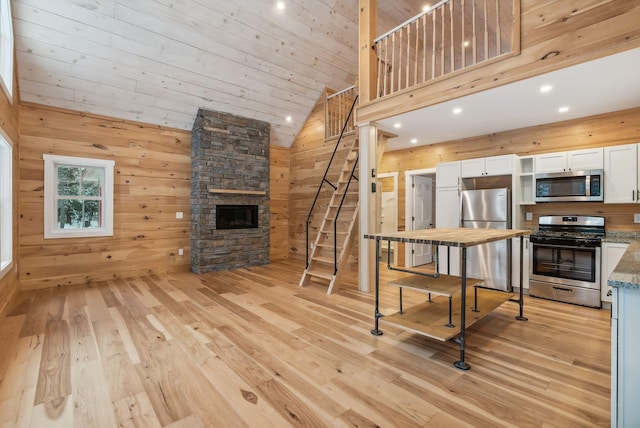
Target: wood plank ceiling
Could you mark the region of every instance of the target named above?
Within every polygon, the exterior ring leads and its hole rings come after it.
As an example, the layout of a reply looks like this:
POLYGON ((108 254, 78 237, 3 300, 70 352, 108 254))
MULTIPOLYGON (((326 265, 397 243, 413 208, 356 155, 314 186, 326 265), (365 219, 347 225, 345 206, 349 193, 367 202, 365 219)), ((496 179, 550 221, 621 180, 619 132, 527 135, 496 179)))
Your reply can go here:
MULTIPOLYGON (((285 10, 277 10, 275 1, 250 0, 12 0, 14 28, 21 100, 177 128, 191 130, 198 107, 217 110, 266 121, 271 124, 271 144, 289 147, 324 88, 342 89, 354 84, 357 72, 357 0, 285 0, 285 10), (291 123, 284 119, 291 115, 291 123)), ((379 35, 420 12, 425 2, 414 0, 379 0, 379 35)))

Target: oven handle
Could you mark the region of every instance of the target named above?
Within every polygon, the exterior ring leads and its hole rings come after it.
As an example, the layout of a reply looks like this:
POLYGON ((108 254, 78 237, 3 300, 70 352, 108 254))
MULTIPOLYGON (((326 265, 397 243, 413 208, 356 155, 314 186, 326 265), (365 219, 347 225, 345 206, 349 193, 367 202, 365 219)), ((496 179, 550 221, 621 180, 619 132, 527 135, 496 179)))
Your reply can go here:
POLYGON ((551 287, 555 290, 562 291, 573 292, 573 290, 568 288, 558 287, 556 286, 551 287))
POLYGON ((553 244, 531 242, 532 247, 533 246, 540 246, 549 248, 553 249, 555 248, 559 248, 583 250, 595 250, 600 247, 598 246, 591 247, 579 246, 569 246, 553 244))

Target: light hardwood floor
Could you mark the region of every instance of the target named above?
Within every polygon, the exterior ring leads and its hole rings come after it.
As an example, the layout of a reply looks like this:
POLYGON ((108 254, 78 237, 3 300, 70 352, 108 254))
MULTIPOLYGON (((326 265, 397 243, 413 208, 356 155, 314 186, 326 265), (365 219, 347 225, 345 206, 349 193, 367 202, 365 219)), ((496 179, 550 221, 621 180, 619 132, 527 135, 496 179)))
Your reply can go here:
MULTIPOLYGON (((326 296, 324 286, 297 287, 304 263, 298 258, 259 267, 200 275, 188 273, 120 279, 79 286, 21 293, 0 324, 0 420, 2 426, 65 427, 105 426, 236 427, 332 426, 435 427, 481 426, 556 427, 609 426, 610 338, 609 312, 531 298, 526 298, 527 323, 514 320, 518 305, 508 302, 469 329, 467 339, 467 360, 473 368, 465 372, 452 367, 459 354, 454 342, 441 343, 387 327, 379 338, 369 334, 373 324, 373 294, 356 291, 354 271, 335 295, 326 296)), ((382 313, 397 311, 397 287, 382 286, 382 313)), ((426 295, 405 291, 405 303, 422 301, 426 295)), ((385 280, 395 276, 383 270, 385 280)))

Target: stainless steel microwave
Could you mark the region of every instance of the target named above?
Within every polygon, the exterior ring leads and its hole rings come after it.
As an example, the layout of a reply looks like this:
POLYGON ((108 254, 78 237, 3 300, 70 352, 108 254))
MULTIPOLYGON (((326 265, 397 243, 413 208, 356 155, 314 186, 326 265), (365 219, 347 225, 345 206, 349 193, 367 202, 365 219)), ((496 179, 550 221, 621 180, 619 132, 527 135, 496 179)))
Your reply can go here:
POLYGON ((603 169, 596 170, 574 171, 567 172, 535 174, 535 202, 556 202, 579 201, 603 201, 603 169))

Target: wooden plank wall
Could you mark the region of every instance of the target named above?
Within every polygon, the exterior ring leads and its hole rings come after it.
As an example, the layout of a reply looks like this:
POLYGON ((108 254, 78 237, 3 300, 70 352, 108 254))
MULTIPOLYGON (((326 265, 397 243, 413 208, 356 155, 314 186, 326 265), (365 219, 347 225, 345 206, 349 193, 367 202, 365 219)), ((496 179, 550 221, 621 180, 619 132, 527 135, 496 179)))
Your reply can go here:
POLYGON ((13 267, 0 280, 0 315, 16 294, 18 290, 18 259, 19 249, 18 244, 19 240, 18 229, 19 215, 18 217, 19 195, 19 154, 20 150, 19 135, 19 106, 20 102, 17 84, 17 72, 14 71, 13 99, 9 100, 4 91, 0 89, 0 125, 1 131, 8 142, 12 145, 13 157, 13 202, 13 217, 12 221, 13 227, 13 267))
MULTIPOLYGON (((640 3, 636 0, 589 0, 569 1, 521 0, 521 54, 480 67, 475 67, 438 80, 419 85, 412 89, 404 90, 361 106, 357 113, 357 123, 370 122, 428 106, 570 66, 634 48, 640 47, 640 3)), ((359 79, 362 86, 368 84, 370 77, 361 70, 359 79)))
MULTIPOLYGON (((94 281, 152 272, 156 273, 190 270, 190 233, 191 133, 186 131, 26 103, 21 108, 20 196, 20 287, 24 289, 39 288, 94 281), (96 238, 43 240, 43 157, 44 153, 74 156, 108 158, 116 161, 115 176, 114 237, 96 238), (180 210, 185 218, 179 221, 174 214, 180 210), (178 256, 178 248, 184 248, 184 256, 178 256)), ((289 149, 272 145, 270 149, 271 169, 271 259, 288 258, 289 149)))
MULTIPOLYGON (((434 168, 437 163, 513 153, 521 156, 569 150, 625 144, 640 142, 640 107, 622 111, 552 124, 531 127, 460 140, 390 152, 386 152, 379 167, 379 173, 399 172, 398 206, 398 216, 399 230, 405 230, 405 171, 429 168, 434 168)), ((541 204, 526 206, 526 211, 534 213, 533 221, 525 223, 526 228, 536 226, 539 215, 563 213, 597 215, 605 215, 608 230, 639 230, 638 225, 633 223, 633 213, 638 211, 637 204, 609 204, 593 203, 541 204)))
POLYGON ((270 197, 270 259, 275 260, 286 259, 289 255, 289 189, 290 149, 277 146, 270 146, 270 187, 269 191, 270 197))
POLYGON ((20 288, 25 289, 39 288, 94 281, 152 272, 182 271, 190 269, 190 224, 191 132, 178 130, 30 104, 22 104, 20 116, 21 145, 20 156, 20 288), (43 161, 41 156, 46 153, 60 155, 114 159, 115 163, 114 200, 114 237, 62 239, 43 240, 43 161), (177 211, 184 212, 184 219, 176 219, 177 211), (178 248, 184 248, 184 256, 178 256, 178 248))

